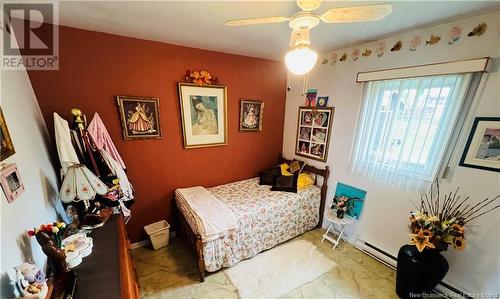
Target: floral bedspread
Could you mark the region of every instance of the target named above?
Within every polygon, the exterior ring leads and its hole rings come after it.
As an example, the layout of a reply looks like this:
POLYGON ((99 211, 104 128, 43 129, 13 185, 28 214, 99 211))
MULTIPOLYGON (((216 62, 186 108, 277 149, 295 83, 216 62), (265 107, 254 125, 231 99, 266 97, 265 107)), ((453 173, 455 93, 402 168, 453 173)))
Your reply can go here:
MULTIPOLYGON (((294 193, 270 191, 270 186, 260 186, 257 178, 245 180, 209 188, 207 190, 228 206, 233 212, 238 220, 238 229, 235 234, 204 243, 203 250, 206 270, 211 272, 216 271, 224 267, 230 267, 245 259, 253 257, 262 251, 273 247, 313 228, 319 220, 320 188, 312 186, 294 193)), ((185 209, 180 210, 188 218, 185 209)), ((192 227, 193 222, 188 220, 192 227)))

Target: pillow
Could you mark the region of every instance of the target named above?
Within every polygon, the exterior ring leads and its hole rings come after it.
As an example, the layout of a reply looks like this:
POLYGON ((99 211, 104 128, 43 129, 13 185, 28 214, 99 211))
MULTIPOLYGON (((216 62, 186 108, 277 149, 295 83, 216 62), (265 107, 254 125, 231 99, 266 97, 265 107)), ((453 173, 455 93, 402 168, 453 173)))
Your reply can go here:
POLYGON ((299 160, 295 160, 294 158, 290 164, 290 171, 291 173, 295 173, 297 170, 300 174, 301 173, 306 164, 305 162, 299 160))
POLYGON ((289 165, 286 163, 284 163, 280 165, 281 173, 281 175, 286 176, 291 176, 294 174, 289 172, 289 165))
POLYGON ((314 185, 314 179, 309 174, 305 173, 300 173, 298 177, 297 186, 298 190, 301 190, 311 186, 314 185))
POLYGON ((260 176, 259 185, 274 185, 276 178, 277 177, 281 175, 281 171, 279 167, 275 167, 273 168, 268 170, 260 173, 260 176))
POLYGON ((298 173, 295 174, 290 176, 287 176, 283 175, 276 177, 274 184, 270 190, 273 191, 280 191, 297 193, 297 187, 298 173))

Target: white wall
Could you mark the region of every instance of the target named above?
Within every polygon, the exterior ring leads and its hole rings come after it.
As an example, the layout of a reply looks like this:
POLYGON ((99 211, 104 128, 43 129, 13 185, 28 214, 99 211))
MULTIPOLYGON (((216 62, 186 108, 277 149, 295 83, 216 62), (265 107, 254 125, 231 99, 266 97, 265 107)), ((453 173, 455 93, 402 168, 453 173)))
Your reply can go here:
MULTIPOLYGON (((349 171, 349 165, 364 85, 355 82, 357 72, 490 56, 495 57, 500 56, 500 28, 498 22, 500 16, 499 12, 458 22, 464 28, 460 40, 452 45, 448 45, 448 31, 454 24, 441 25, 421 31, 411 32, 385 39, 386 53, 378 58, 375 52, 368 57, 361 57, 356 61, 352 61, 351 54, 356 47, 334 51, 340 57, 345 51, 349 54, 346 62, 318 64, 309 76, 308 88, 318 88, 318 96, 329 96, 329 106, 335 106, 335 113, 327 163, 333 172, 329 180, 328 199, 332 199, 337 181, 344 182, 367 190, 367 197, 361 220, 348 234, 351 241, 359 236, 396 256, 401 245, 409 241, 407 228, 409 212, 413 209, 409 199, 418 200, 420 194, 400 190, 371 181, 365 178, 354 177, 349 171), (482 21, 488 24, 487 32, 481 37, 466 37, 467 33, 482 21), (414 52, 408 50, 408 40, 416 35, 421 35, 423 42, 414 52), (441 35, 442 39, 437 45, 425 46, 425 42, 431 34, 441 35), (397 40, 403 41, 403 48, 396 53, 389 50, 397 40)), ((444 253, 450 265, 450 269, 445 281, 465 291, 484 292, 498 292, 500 288, 500 216, 498 209, 469 226, 466 231, 467 247, 463 252, 457 252, 452 248, 444 253)), ((500 173, 460 167, 455 160, 452 177, 440 187, 442 191, 454 189, 459 186, 463 193, 471 196, 474 201, 500 194, 500 173)), ((295 148, 298 107, 305 104, 301 95, 304 78, 292 76, 289 83, 292 89, 287 96, 283 152, 286 157, 294 156, 295 148)), ((500 116, 500 77, 497 60, 493 72, 490 73, 475 113, 478 116, 500 116)), ((358 46, 361 52, 366 48, 374 50, 379 40, 358 46)), ((463 151, 466 136, 462 136, 461 143, 457 148, 458 155, 463 151)), ((307 161, 319 167, 325 164, 311 160, 307 161)), ((332 57, 330 52, 321 56, 320 60, 332 57)), ((467 131, 464 135, 468 135, 471 123, 467 131)))
POLYGON ((33 261, 40 267, 45 267, 46 257, 34 238, 27 238, 26 231, 42 223, 54 222, 57 218, 55 206, 57 202, 60 211, 61 206, 57 197, 58 187, 57 176, 49 158, 46 141, 47 131, 42 117, 41 112, 26 71, 10 71, 2 70, 0 81, 0 102, 16 153, 2 162, 6 164, 16 163, 25 187, 25 192, 13 202, 9 204, 6 199, 4 193, 0 190, 1 228, 1 261, 1 293, 0 298, 10 298, 14 296, 11 278, 15 277, 13 267, 27 261, 33 261))

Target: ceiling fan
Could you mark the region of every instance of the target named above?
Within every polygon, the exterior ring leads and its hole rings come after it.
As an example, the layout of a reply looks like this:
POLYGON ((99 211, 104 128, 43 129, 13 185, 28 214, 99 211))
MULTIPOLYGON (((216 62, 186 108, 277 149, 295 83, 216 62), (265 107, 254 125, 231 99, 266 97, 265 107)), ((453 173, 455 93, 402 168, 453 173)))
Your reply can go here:
POLYGON ((289 70, 293 73, 300 75, 308 72, 315 66, 317 59, 317 53, 310 49, 310 45, 309 30, 317 26, 321 21, 327 23, 340 23, 359 22, 374 21, 382 19, 392 12, 392 4, 380 4, 338 8, 330 9, 319 15, 313 12, 320 6, 322 0, 297 0, 297 4, 302 10, 289 17, 280 16, 244 19, 227 21, 225 25, 232 26, 238 26, 289 22, 289 25, 292 29, 289 52, 285 55, 285 61, 289 70))

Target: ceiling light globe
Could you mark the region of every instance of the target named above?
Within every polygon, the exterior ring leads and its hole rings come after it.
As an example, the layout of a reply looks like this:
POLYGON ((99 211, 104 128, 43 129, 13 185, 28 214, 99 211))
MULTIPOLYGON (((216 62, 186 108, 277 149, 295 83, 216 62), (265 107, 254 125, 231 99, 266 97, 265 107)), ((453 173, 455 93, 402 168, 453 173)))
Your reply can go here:
POLYGON ((285 57, 285 62, 288 70, 294 74, 298 75, 302 75, 310 71, 315 65, 317 61, 318 57, 317 53, 308 47, 300 47, 292 50, 287 53, 285 57))

